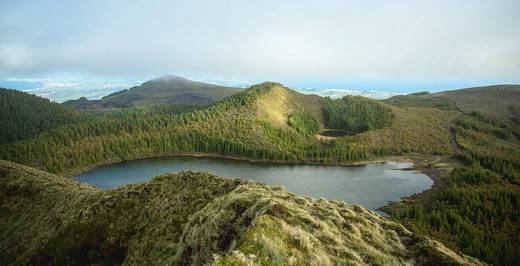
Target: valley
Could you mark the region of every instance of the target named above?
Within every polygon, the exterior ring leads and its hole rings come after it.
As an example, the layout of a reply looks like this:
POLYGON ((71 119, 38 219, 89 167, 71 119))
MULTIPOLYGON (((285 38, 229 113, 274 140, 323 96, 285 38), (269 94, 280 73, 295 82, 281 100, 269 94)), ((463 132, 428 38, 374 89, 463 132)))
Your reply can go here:
POLYGON ((0 266, 38 265, 77 266, 415 266, 520 266, 520 26, 520 0, 407 1, 207 1, 154 0, 150 1, 98 1, 0 1, 0 266))
MULTIPOLYGON (((368 203, 364 206, 376 210, 390 200, 394 202, 380 209, 391 216, 380 221, 402 224, 428 248, 427 260, 421 252, 406 249, 404 257, 387 258, 375 264, 405 264, 407 259, 414 257, 414 264, 434 258, 433 265, 443 261, 468 264, 481 263, 462 256, 461 252, 492 264, 509 264, 517 259, 520 246, 519 235, 520 134, 515 104, 520 102, 517 87, 500 87, 511 106, 504 107, 495 87, 474 90, 478 98, 487 92, 494 95, 485 102, 486 112, 480 113, 457 96, 450 96, 450 92, 433 94, 423 93, 398 96, 382 101, 356 96, 333 99, 301 94, 278 83, 266 82, 248 88, 207 106, 195 105, 186 98, 174 104, 156 103, 95 110, 73 109, 67 104, 60 105, 28 94, 13 95, 12 91, 0 89, 2 121, 8 124, 0 132, 5 143, 1 144, 0 159, 39 169, 45 172, 33 172, 31 180, 42 174, 52 183, 58 179, 87 191, 111 194, 134 187, 147 191, 157 178, 141 184, 130 184, 101 192, 96 188, 70 181, 69 177, 104 165, 110 169, 112 163, 122 162, 120 176, 126 178, 130 176, 123 168, 139 162, 132 160, 183 155, 219 157, 274 165, 269 167, 284 169, 308 169, 303 172, 273 172, 272 180, 283 175, 275 182, 259 179, 272 185, 285 185, 289 191, 306 194, 301 188, 307 178, 313 188, 331 186, 335 188, 345 184, 321 182, 327 172, 315 172, 303 165, 321 165, 312 167, 336 167, 396 159, 414 161, 415 169, 431 176, 435 183, 431 189, 411 196, 429 187, 425 186, 381 200, 376 204, 368 203), (36 127, 56 114, 62 114, 64 121, 36 127), (22 97, 27 103, 23 112, 15 111, 19 101, 11 101, 10 97, 22 97), (489 116, 493 106, 501 106, 494 116, 489 116), (429 241, 440 241, 444 245, 439 253, 438 244, 429 241), (38 108, 44 108, 49 112, 37 112, 38 108), (28 136, 25 128, 32 128, 28 136)), ((302 210, 286 212, 274 217, 254 216, 232 218, 246 221, 244 226, 220 236, 238 237, 234 245, 216 245, 214 251, 222 256, 215 260, 215 264, 236 262, 238 252, 275 258, 274 251, 302 259, 310 255, 303 250, 278 247, 260 254, 254 235, 274 237, 280 233, 250 226, 252 222, 272 226, 273 221, 287 232, 306 230, 310 228, 288 229, 286 220, 295 213, 309 211, 298 204, 302 210)), ((92 252, 99 243, 105 243, 110 259, 135 263, 133 240, 141 221, 128 227, 124 226, 97 239, 86 239, 73 251, 60 246, 33 247, 35 252, 19 259, 35 262, 53 260, 58 264, 62 258, 84 259, 86 252, 92 252), (127 239, 117 244, 105 242, 115 238, 127 239)), ((18 197, 26 197, 17 192, 29 188, 16 183, 31 167, 14 175, 8 170, 1 172, 10 189, 3 191, 2 202, 8 206, 18 197)), ((370 193, 381 197, 385 181, 379 181, 380 191, 360 190, 360 185, 352 185, 352 190, 339 191, 333 196, 309 193, 314 197, 326 196, 322 207, 335 200, 355 203, 356 199, 349 197, 358 193, 370 193)), ((163 259, 190 262, 208 262, 211 255, 176 249, 163 259)), ((334 258, 329 240, 319 238, 310 242, 323 246, 324 257, 336 263, 346 258, 356 259, 358 253, 334 258)), ((27 209, 24 218, 13 218, 17 206, 4 209, 9 226, 17 220, 23 229, 37 214, 27 209)), ((107 217, 107 224, 98 224, 93 217, 84 227, 69 229, 80 234, 88 234, 88 229, 109 227, 114 216, 107 217)), ((195 234, 204 234, 204 228, 184 221, 178 225, 187 229, 183 242, 195 234)), ((166 168, 158 172, 138 172, 137 180, 144 181, 154 175, 172 170, 205 169, 190 166, 186 168, 166 168)), ((111 205, 105 212, 133 212, 133 203, 128 202, 118 207, 111 205)), ((247 179, 252 168, 235 175, 247 179)), ((41 230, 46 230, 55 222, 48 221, 41 224, 41 230)), ((292 201, 282 203, 282 209, 297 205, 292 201)), ((163 208, 162 203, 152 201, 150 208, 163 208)), ((138 167, 144 171, 158 158, 138 167)), ((465 89, 464 96, 472 97, 474 89, 465 89)), ((6 162, 11 170, 22 166, 6 162)), ((91 262, 102 261, 102 257, 95 255, 91 262)), ((68 224, 62 216, 55 223, 68 224)), ((366 188, 374 189, 378 185, 367 183, 366 188)), ((235 212, 243 213, 244 207, 236 207, 235 212)), ((242 163, 234 162, 232 168, 239 168, 242 163)), ((77 211, 87 206, 78 202, 77 211)), ((7 227, 1 233, 9 239, 7 227)), ((272 239, 284 242, 291 237, 272 239)), ((372 164, 358 169, 373 169, 372 164)), ((190 172, 184 175, 207 175, 190 172)), ((370 177, 385 175, 373 172, 370 177)), ((173 194, 181 197, 184 190, 173 194)), ((369 182, 370 178, 361 178, 362 182, 369 182)), ((220 174, 235 176, 228 171, 220 174)), ((359 207, 362 211, 378 216, 359 207)), ((402 181, 394 180, 396 186, 402 181)), ((150 249, 159 247, 151 244, 150 249)))

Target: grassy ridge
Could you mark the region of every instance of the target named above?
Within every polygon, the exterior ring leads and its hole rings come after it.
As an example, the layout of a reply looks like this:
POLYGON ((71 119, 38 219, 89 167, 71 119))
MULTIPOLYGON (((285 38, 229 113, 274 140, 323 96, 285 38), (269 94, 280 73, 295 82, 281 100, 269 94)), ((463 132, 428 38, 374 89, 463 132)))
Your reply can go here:
POLYGON ((453 264, 479 264, 474 260, 455 253, 435 241, 415 236, 398 224, 385 219, 361 207, 298 196, 281 189, 247 181, 219 178, 210 174, 186 172, 158 176, 146 183, 127 186, 112 190, 101 190, 40 171, 5 161, 0 161, 0 202, 2 206, 0 220, 0 263, 4 265, 33 264, 123 264, 130 265, 169 264, 200 265, 205 263, 249 265, 253 264, 268 265, 274 264, 319 265, 345 264, 356 265, 453 264))
MULTIPOLYGON (((490 263, 498 265, 515 265, 520 259, 520 203, 520 129, 514 119, 498 110, 492 117, 476 112, 460 113, 452 119, 449 126, 454 144, 459 153, 458 157, 464 164, 450 172, 444 172, 440 177, 440 183, 444 184, 443 189, 432 197, 419 198, 394 205, 390 210, 392 216, 416 233, 430 236, 447 244, 450 248, 457 249, 490 263)), ((486 112, 490 112, 497 103, 489 105, 489 102, 497 101, 496 96, 478 100, 486 112), (482 102, 487 101, 487 105, 482 102)), ((490 93, 489 88, 476 89, 475 95, 470 89, 468 99, 490 93)), ((456 109, 471 110, 472 106, 464 100, 459 108, 460 99, 456 99, 456 109)), ((465 92, 453 92, 460 97, 465 92)), ((515 101, 514 97, 505 102, 515 101)))
POLYGON ((397 106, 418 107, 424 107, 448 110, 458 110, 465 113, 470 113, 476 111, 494 119, 509 121, 513 121, 518 124, 520 121, 520 85, 496 85, 490 86, 470 88, 440 92, 431 94, 427 92, 414 93, 405 95, 394 96, 384 101, 397 106))
POLYGON ((494 119, 520 122, 520 85, 496 85, 494 86, 489 86, 464 89, 441 92, 434 94, 437 96, 447 98, 456 103, 457 107, 460 110, 466 113, 476 111, 494 119))
POLYGON ((384 101, 396 106, 409 107, 423 107, 440 109, 447 110, 456 110, 456 104, 451 99, 426 92, 419 92, 406 95, 400 95, 392 97, 384 101))

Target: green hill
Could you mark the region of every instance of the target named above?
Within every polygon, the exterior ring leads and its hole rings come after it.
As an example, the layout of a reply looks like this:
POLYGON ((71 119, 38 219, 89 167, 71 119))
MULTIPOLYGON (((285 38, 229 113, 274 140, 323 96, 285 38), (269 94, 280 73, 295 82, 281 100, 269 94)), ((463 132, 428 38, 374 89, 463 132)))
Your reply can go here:
POLYGON ((490 86, 470 88, 440 92, 431 94, 426 92, 395 96, 385 101, 398 106, 429 107, 451 110, 457 109, 465 113, 478 112, 490 117, 497 119, 506 119, 515 121, 520 124, 520 85, 496 85, 490 86))
POLYGON ((500 85, 495 86, 465 89, 431 94, 425 93, 394 97, 386 101, 402 108, 417 108, 423 106, 430 110, 449 109, 458 109, 457 115, 451 118, 446 125, 446 129, 450 134, 450 140, 456 157, 463 163, 453 170, 445 170, 446 165, 442 162, 429 168, 428 172, 437 172, 438 184, 442 184, 440 191, 420 195, 393 205, 385 210, 417 234, 429 235, 451 247, 496 265, 513 265, 519 260, 520 240, 520 140, 520 127, 517 109, 520 104, 520 87, 515 85, 500 85))
POLYGON ((117 108, 123 108, 135 106, 162 104, 178 104, 201 105, 208 105, 238 92, 242 89, 193 81, 176 76, 170 75, 154 79, 137 86, 108 95, 99 100, 89 100, 82 98, 65 102, 63 104, 79 110, 103 110, 117 108))
POLYGON ((426 92, 421 92, 417 93, 413 93, 411 94, 394 96, 386 100, 385 101, 393 105, 398 106, 405 107, 403 106, 412 107, 424 107, 441 109, 448 110, 456 110, 456 104, 451 99, 426 92))
POLYGON ((102 118, 49 131, 31 140, 5 145, 0 152, 0 158, 14 161, 58 173, 76 171, 84 167, 125 159, 193 152, 212 153, 256 160, 334 163, 347 163, 384 155, 418 152, 426 154, 448 154, 453 153, 444 124, 456 113, 441 110, 396 108, 378 101, 359 97, 345 99, 329 100, 317 96, 300 94, 276 83, 263 83, 250 88, 203 109, 188 113, 168 113, 142 106, 138 120, 130 108, 116 116, 105 114, 102 118), (345 112, 354 117, 362 117, 362 119, 349 120, 339 126, 355 126, 354 134, 341 137, 323 140, 316 131, 330 126, 326 106, 333 106, 338 114, 345 112))
POLYGON ((447 91, 446 92, 436 93, 437 96, 449 98, 456 103, 457 107, 464 112, 471 112, 476 111, 493 118, 506 119, 514 119, 518 124, 520 121, 520 85, 497 85, 493 86, 489 86, 447 91))
POLYGON ((166 264, 199 265, 210 263, 217 265, 399 265, 480 265, 478 261, 451 251, 438 242, 414 235, 401 226, 359 206, 332 201, 320 200, 294 195, 283 190, 252 182, 217 177, 211 174, 187 172, 160 175, 145 183, 132 185, 112 190, 102 190, 44 172, 5 161, 0 161, 0 259, 1 265, 39 264, 70 265, 109 265, 114 264, 137 265, 162 265, 166 264))

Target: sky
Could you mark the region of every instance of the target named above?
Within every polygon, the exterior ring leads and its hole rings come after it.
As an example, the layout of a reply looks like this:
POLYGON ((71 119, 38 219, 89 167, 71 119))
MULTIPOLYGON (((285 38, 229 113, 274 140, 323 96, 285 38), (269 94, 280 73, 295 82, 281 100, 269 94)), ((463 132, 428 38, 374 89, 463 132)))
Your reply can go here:
POLYGON ((93 98, 166 74, 173 74, 213 83, 244 86, 268 80, 281 82, 285 85, 303 90, 334 91, 364 94, 375 92, 387 95, 425 90, 436 91, 483 85, 520 83, 520 0, 401 1, 351 1, 345 0, 299 1, 224 1, 166 1, 113 1, 109 0, 91 1, 49 1, 0 0, 0 85, 36 91, 58 100, 87 93, 93 98))

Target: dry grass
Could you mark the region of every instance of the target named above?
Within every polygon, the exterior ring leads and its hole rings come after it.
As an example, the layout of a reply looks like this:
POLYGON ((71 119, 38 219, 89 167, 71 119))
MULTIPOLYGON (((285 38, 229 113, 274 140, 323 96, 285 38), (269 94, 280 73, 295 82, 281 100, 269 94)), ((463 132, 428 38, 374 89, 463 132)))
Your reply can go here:
POLYGON ((324 123, 323 111, 324 103, 323 98, 315 95, 305 95, 286 88, 281 85, 274 85, 269 93, 261 97, 256 103, 254 110, 258 119, 266 121, 277 127, 282 127, 287 125, 287 118, 289 114, 294 113, 303 112, 309 114, 322 124, 324 123))
POLYGON ((101 190, 33 169, 5 161, 0 161, 1 216, 0 221, 0 263, 4 265, 35 264, 108 264, 149 265, 153 264, 198 265, 209 263, 224 265, 401 265, 441 261, 471 263, 470 259, 459 256, 436 242, 415 236, 401 226, 359 206, 337 202, 298 196, 281 189, 252 182, 217 177, 206 173, 183 172, 158 176, 146 183, 127 186, 112 190, 101 190))
POLYGON ((393 107, 392 110, 395 114, 395 118, 390 126, 382 129, 369 131, 355 136, 349 139, 360 146, 373 150, 383 148, 398 151, 406 153, 411 152, 416 152, 424 154, 449 154, 453 153, 450 143, 447 127, 449 120, 457 114, 456 112, 427 108, 401 108, 393 107))

